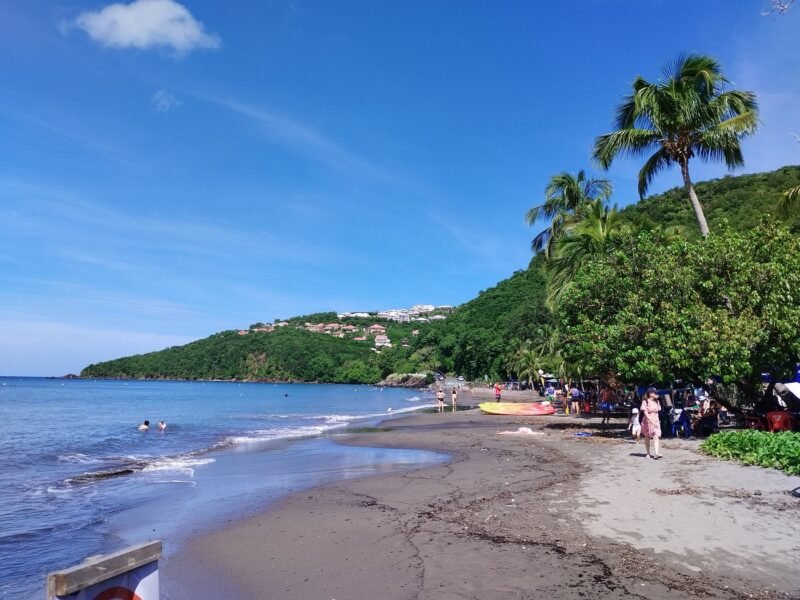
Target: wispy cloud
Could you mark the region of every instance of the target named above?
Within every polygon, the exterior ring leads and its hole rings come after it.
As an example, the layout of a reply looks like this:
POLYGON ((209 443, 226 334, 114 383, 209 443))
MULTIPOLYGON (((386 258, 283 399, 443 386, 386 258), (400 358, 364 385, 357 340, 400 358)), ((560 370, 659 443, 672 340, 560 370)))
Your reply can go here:
POLYGON ((313 159, 353 175, 384 180, 397 178, 388 169, 355 153, 314 128, 286 115, 271 110, 230 99, 197 92, 194 95, 229 111, 245 117, 255 124, 270 140, 290 147, 313 159))
POLYGON ((162 89, 155 92, 151 99, 154 110, 159 113, 166 113, 172 109, 180 106, 183 103, 173 95, 165 90, 162 89))
POLYGON ((127 258, 153 256, 160 262, 173 254, 222 260, 277 259, 291 263, 317 264, 321 261, 346 258, 345 253, 297 238, 287 233, 245 228, 178 215, 129 213, 84 198, 67 190, 23 182, 1 181, 0 189, 0 231, 15 236, 37 239, 61 256, 85 262, 94 256, 99 264, 109 261, 115 264, 114 252, 127 258))
POLYGON ((99 10, 82 12, 73 22, 74 26, 83 30, 95 41, 106 47, 120 48, 150 49, 155 48, 172 49, 179 57, 197 49, 214 49, 220 46, 219 36, 206 31, 204 25, 193 17, 189 10, 181 4, 172 0, 136 0, 130 4, 120 3, 111 4, 99 10))
POLYGON ((473 257, 474 264, 493 269, 499 273, 507 273, 510 265, 525 266, 530 259, 528 248, 524 243, 520 244, 514 242, 515 251, 509 252, 509 236, 501 231, 487 230, 485 223, 474 224, 464 223, 456 214, 443 214, 434 210, 427 210, 428 219, 435 225, 437 230, 445 233, 469 255, 473 257))
POLYGON ((126 150, 117 145, 99 137, 89 134, 72 127, 54 123, 58 119, 51 115, 46 116, 10 109, 0 106, 0 113, 15 122, 23 122, 45 131, 71 143, 74 147, 78 147, 91 152, 125 166, 137 166, 137 163, 126 150))

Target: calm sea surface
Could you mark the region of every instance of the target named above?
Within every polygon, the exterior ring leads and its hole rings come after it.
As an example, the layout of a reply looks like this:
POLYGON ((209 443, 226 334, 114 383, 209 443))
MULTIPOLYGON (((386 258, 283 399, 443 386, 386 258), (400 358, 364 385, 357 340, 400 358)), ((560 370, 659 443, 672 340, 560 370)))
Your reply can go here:
POLYGON ((46 573, 81 562, 84 558, 157 537, 173 550, 185 536, 248 510, 257 510, 281 495, 327 481, 442 461, 441 455, 419 451, 355 448, 335 444, 327 434, 353 423, 366 422, 429 405, 431 399, 416 391, 373 388, 369 386, 253 384, 197 382, 130 382, 0 377, 0 598, 42 598, 46 573), (141 433, 136 426, 147 418, 152 429, 141 433), (168 423, 163 433, 154 426, 161 419, 168 423))

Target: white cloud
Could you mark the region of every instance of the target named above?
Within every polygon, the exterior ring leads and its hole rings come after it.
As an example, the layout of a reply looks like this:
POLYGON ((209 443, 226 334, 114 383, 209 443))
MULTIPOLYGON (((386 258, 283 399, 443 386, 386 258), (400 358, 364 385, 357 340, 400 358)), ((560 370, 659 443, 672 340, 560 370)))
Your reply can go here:
POLYGON ((179 106, 183 103, 164 89, 155 92, 152 98, 152 102, 154 110, 159 113, 165 113, 174 108, 179 106))
POLYGON ((199 48, 216 48, 221 44, 217 34, 208 33, 201 22, 197 21, 184 6, 173 0, 136 0, 130 4, 118 3, 109 5, 97 11, 87 11, 82 13, 75 19, 74 24, 85 31, 93 40, 107 47, 144 49, 159 48, 173 49, 177 54, 182 55, 199 48))

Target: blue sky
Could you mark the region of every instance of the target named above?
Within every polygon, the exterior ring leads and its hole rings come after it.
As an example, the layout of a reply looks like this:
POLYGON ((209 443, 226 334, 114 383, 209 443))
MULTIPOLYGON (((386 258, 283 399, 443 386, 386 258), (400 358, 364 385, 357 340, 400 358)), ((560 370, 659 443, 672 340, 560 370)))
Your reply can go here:
MULTIPOLYGON (((201 0, 84 1, 10 0, 0 4, 0 375, 55 375, 77 371, 90 362, 182 343, 222 330, 321 310, 371 310, 423 303, 460 304, 526 265, 533 233, 522 221, 526 209, 539 202, 549 176, 563 170, 591 169, 590 148, 594 137, 610 129, 613 111, 637 74, 656 79, 661 66, 682 51, 713 54, 737 87, 758 93, 762 122, 761 131, 744 145, 748 173, 800 162, 800 145, 789 134, 800 130, 800 5, 784 16, 763 16, 768 0, 580 0, 564 2, 239 0, 235 3, 201 0)), ((620 206, 636 200, 637 162, 620 161, 609 173, 620 206)), ((723 166, 697 164, 695 180, 725 175, 723 166)), ((670 171, 655 182, 655 192, 679 185, 679 173, 670 171)))

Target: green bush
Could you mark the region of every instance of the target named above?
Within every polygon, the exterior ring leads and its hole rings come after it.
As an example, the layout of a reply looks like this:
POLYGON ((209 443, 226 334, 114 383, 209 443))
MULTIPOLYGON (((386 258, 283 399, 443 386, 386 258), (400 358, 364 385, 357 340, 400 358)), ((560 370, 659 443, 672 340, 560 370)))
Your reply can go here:
POLYGON ((745 464, 780 469, 791 475, 800 475, 800 433, 789 432, 773 433, 751 430, 721 432, 713 435, 704 441, 700 447, 703 452, 727 460, 737 460, 745 464))

